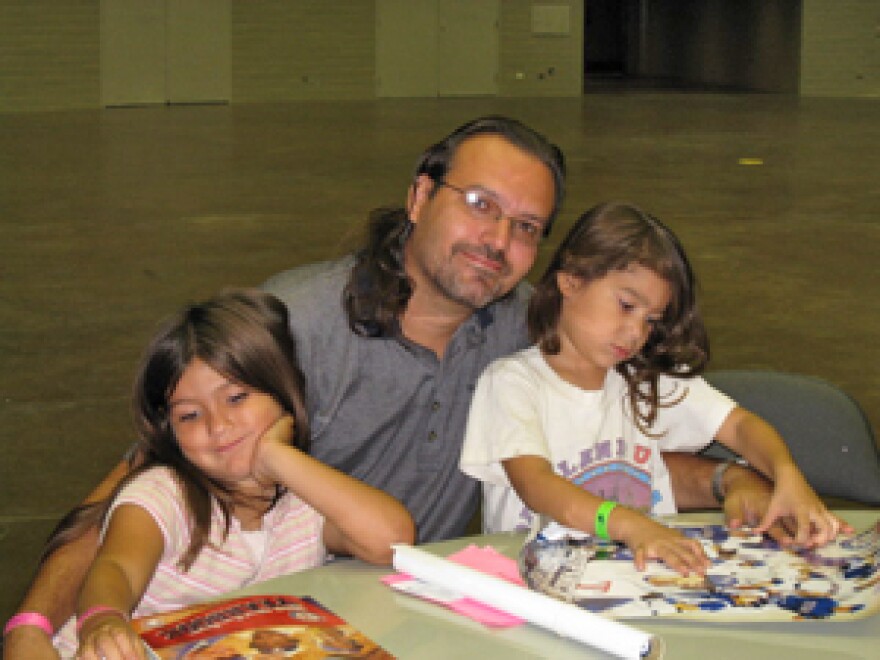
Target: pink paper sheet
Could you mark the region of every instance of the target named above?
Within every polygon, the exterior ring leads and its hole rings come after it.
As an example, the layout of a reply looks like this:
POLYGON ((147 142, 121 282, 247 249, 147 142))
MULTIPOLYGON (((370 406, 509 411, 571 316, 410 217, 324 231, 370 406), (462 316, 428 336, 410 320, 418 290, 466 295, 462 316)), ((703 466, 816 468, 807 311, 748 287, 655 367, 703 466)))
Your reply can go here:
MULTIPOLYGON (((447 557, 451 561, 519 585, 524 585, 515 560, 506 557, 490 546, 479 547, 471 545, 447 557)), ((462 598, 450 602, 442 601, 441 604, 458 613, 491 627, 502 628, 520 625, 524 620, 468 598, 462 598)), ((382 582, 389 585, 414 579, 407 574, 396 573, 382 577, 382 582)))

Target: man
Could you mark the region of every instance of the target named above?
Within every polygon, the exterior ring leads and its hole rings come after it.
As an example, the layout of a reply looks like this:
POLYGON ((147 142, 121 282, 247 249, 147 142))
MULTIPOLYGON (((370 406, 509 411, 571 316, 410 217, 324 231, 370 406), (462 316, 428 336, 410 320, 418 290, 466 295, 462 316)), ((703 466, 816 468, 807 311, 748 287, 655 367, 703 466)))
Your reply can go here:
MULTIPOLYGON (((558 148, 521 123, 497 116, 470 121, 427 150, 418 161, 405 208, 381 209, 372 214, 368 244, 358 254, 333 263, 311 265, 275 276, 264 287, 286 302, 306 382, 314 456, 396 496, 409 508, 416 522, 420 542, 460 536, 478 508, 479 485, 458 470, 458 460, 470 399, 477 377, 489 362, 526 346, 525 308, 531 287, 522 282, 534 262, 541 237, 548 235, 564 195, 564 160, 558 148)), ((673 455, 668 460, 676 501, 681 508, 716 506, 710 484, 727 488, 725 507, 730 519, 756 523, 767 506, 768 485, 748 469, 735 466, 720 474, 714 462, 697 457, 673 455)), ((47 559, 20 610, 45 614, 56 629, 74 612, 75 595, 95 550, 96 532, 63 546, 47 559)), ((53 657, 46 635, 38 626, 18 626, 6 639, 6 659, 53 657)), ((91 497, 104 497, 126 470, 120 465, 91 497)))
MULTIPOLYGON (((548 235, 563 198, 565 169, 561 151, 518 121, 488 116, 465 124, 423 154, 416 166, 405 209, 380 209, 372 215, 368 243, 357 255, 330 264, 312 265, 279 274, 263 285, 287 304, 307 387, 307 402, 312 428, 312 452, 316 457, 388 492, 404 502, 416 521, 419 542, 461 536, 477 508, 480 486, 457 469, 470 399, 477 377, 492 360, 528 346, 524 312, 531 289, 523 280, 534 262, 541 237, 548 235)), ((713 506, 709 485, 715 464, 688 456, 670 458, 677 501, 684 506, 713 506), (688 478, 702 469, 705 479, 688 478)), ((732 480, 737 469, 724 476, 732 480)))

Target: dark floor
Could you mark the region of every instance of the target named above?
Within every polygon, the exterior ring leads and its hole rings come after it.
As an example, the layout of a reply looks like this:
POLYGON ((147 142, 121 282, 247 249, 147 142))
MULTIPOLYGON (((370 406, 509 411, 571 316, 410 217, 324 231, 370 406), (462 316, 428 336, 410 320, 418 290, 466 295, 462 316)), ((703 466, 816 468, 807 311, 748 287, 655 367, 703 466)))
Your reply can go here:
POLYGON ((158 320, 186 301, 207 296, 225 285, 253 285, 279 270, 341 252, 373 206, 402 202, 411 167, 422 148, 468 118, 491 111, 514 115, 543 130, 565 149, 570 167, 570 191, 559 227, 543 250, 538 269, 577 213, 602 200, 630 200, 657 214, 680 234, 702 279, 704 307, 713 340, 715 368, 764 368, 818 375, 843 387, 864 406, 875 429, 880 428, 880 185, 880 108, 876 100, 828 100, 746 94, 672 93, 593 91, 579 99, 390 100, 369 102, 127 109, 0 116, 0 563, 0 620, 6 618, 31 574, 42 539, 54 520, 88 491, 121 455, 132 439, 126 408, 130 377, 140 350, 158 320), (762 160, 763 164, 739 164, 742 158, 762 160))

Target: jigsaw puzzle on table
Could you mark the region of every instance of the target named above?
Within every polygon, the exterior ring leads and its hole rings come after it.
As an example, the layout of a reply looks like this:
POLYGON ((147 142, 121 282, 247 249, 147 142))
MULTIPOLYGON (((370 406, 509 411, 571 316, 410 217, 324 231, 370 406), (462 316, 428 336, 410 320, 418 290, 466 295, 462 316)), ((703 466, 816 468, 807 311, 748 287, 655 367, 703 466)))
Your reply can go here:
POLYGON ((839 537, 835 542, 815 550, 797 551, 780 548, 776 543, 746 530, 729 530, 721 525, 675 524, 686 536, 700 539, 713 563, 705 576, 683 576, 654 561, 643 573, 635 569, 629 549, 618 543, 602 541, 552 524, 524 546, 519 561, 522 575, 529 587, 594 612, 617 618, 662 617, 686 617, 706 620, 767 621, 817 619, 844 621, 880 612, 880 519, 867 530, 839 537))

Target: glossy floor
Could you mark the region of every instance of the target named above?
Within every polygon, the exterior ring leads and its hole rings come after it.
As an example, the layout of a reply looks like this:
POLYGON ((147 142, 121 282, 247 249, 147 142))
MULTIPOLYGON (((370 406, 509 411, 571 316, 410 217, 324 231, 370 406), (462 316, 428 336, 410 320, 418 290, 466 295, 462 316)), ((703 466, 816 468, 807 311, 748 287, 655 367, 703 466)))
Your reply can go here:
POLYGON ((423 148, 466 119, 491 111, 517 116, 548 134, 568 154, 570 191, 560 223, 542 250, 536 273, 577 214, 601 200, 630 200, 657 214, 680 234, 702 281, 703 305, 712 336, 714 368, 766 368, 818 375, 843 387, 864 406, 876 430, 880 427, 880 185, 880 114, 877 101, 641 90, 593 92, 577 99, 448 99, 198 107, 160 107, 0 116, 0 589, 0 618, 7 617, 34 567, 40 543, 54 520, 87 492, 119 458, 133 438, 126 407, 130 381, 139 352, 160 319, 186 301, 204 297, 227 285, 253 285, 279 270, 336 254, 353 245, 369 208, 402 202, 414 160, 423 148))

